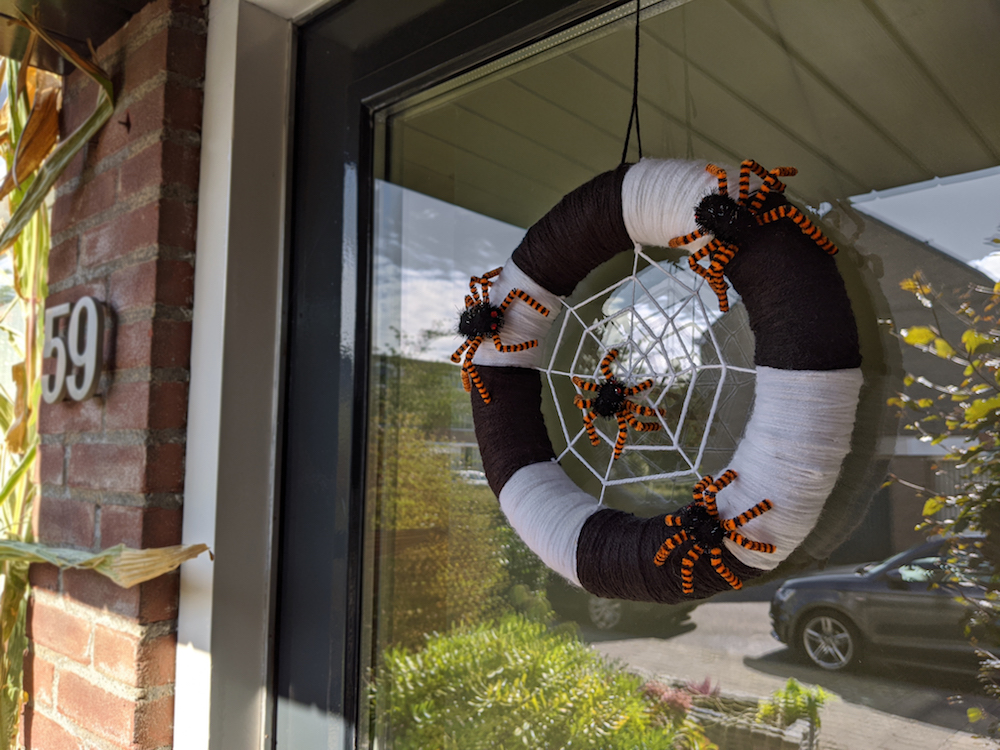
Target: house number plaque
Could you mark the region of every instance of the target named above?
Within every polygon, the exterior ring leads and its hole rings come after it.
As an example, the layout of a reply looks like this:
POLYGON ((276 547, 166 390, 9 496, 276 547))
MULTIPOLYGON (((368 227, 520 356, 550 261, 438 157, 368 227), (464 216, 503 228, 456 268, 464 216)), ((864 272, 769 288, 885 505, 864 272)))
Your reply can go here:
POLYGON ((42 376, 42 395, 46 403, 52 404, 68 398, 79 402, 92 397, 97 389, 103 365, 104 316, 101 303, 90 297, 84 297, 74 303, 64 303, 48 308, 45 315, 45 341, 42 358, 55 358, 55 373, 42 376))

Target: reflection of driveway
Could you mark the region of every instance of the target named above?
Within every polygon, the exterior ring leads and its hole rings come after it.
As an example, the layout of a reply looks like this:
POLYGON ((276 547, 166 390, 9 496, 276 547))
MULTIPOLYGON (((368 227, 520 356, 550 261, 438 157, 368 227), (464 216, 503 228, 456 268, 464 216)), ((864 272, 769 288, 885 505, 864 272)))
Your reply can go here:
POLYGON ((970 692, 975 689, 975 679, 930 671, 877 666, 854 672, 832 674, 806 665, 770 636, 767 602, 712 602, 700 606, 690 614, 694 628, 676 635, 609 640, 606 635, 593 646, 602 653, 650 673, 699 682, 708 677, 724 691, 764 696, 784 686, 789 676, 807 684, 818 684, 841 697, 822 710, 821 749, 826 750, 918 750, 926 748, 957 750, 993 746, 968 734, 987 724, 970 725, 965 717, 967 708, 977 706, 992 716, 1000 716, 1000 704, 970 692))

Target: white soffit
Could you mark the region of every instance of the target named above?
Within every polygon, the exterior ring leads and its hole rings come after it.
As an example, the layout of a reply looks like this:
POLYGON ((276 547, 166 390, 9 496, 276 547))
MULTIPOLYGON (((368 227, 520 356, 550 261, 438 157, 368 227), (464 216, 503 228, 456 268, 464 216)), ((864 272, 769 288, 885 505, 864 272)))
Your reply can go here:
POLYGON ((1000 224, 1000 166, 853 196, 849 199, 854 208, 959 260, 973 265, 998 248, 992 240, 1000 224))
POLYGON ((302 20, 323 8, 334 5, 341 0, 250 0, 253 4, 257 5, 282 18, 292 21, 302 20))

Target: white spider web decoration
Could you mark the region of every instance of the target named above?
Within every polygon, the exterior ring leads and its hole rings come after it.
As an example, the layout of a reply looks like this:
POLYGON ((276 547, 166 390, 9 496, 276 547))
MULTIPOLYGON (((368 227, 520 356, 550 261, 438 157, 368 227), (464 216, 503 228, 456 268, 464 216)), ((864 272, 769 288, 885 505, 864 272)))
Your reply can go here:
POLYGON ((602 504, 608 492, 639 502, 662 504, 665 495, 689 495, 690 486, 706 473, 721 473, 734 451, 752 407, 754 386, 753 341, 743 306, 730 289, 730 313, 720 314, 716 296, 703 278, 691 272, 684 257, 677 264, 648 254, 663 252, 637 246, 631 258, 631 272, 600 289, 592 277, 609 275, 599 272, 588 277, 564 303, 545 353, 546 364, 541 370, 548 384, 544 407, 558 458, 568 474, 584 488, 594 492, 598 482, 602 504), (629 397, 635 403, 665 411, 661 417, 635 415, 641 422, 659 422, 658 432, 638 432, 629 426, 623 454, 617 461, 613 457, 618 431, 617 419, 596 417, 594 422, 601 444, 592 446, 582 423, 583 411, 572 402, 577 390, 570 379, 574 376, 599 384, 605 381, 598 364, 611 348, 619 350, 610 370, 628 387, 653 378, 653 388, 629 397))

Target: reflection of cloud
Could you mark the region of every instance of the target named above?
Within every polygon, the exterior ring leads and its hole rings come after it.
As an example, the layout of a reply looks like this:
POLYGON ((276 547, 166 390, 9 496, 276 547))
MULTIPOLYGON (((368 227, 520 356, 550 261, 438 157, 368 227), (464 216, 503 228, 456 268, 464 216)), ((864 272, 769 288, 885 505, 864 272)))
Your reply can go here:
POLYGON ((1000 279, 1000 252, 994 252, 979 260, 971 262, 970 265, 976 268, 996 282, 1000 279))
POLYGON ((409 356, 432 361, 446 361, 462 341, 458 335, 427 339, 427 332, 453 330, 468 293, 470 275, 478 275, 505 263, 525 233, 523 229, 379 180, 376 185, 376 243, 374 311, 377 350, 402 349, 409 356))

